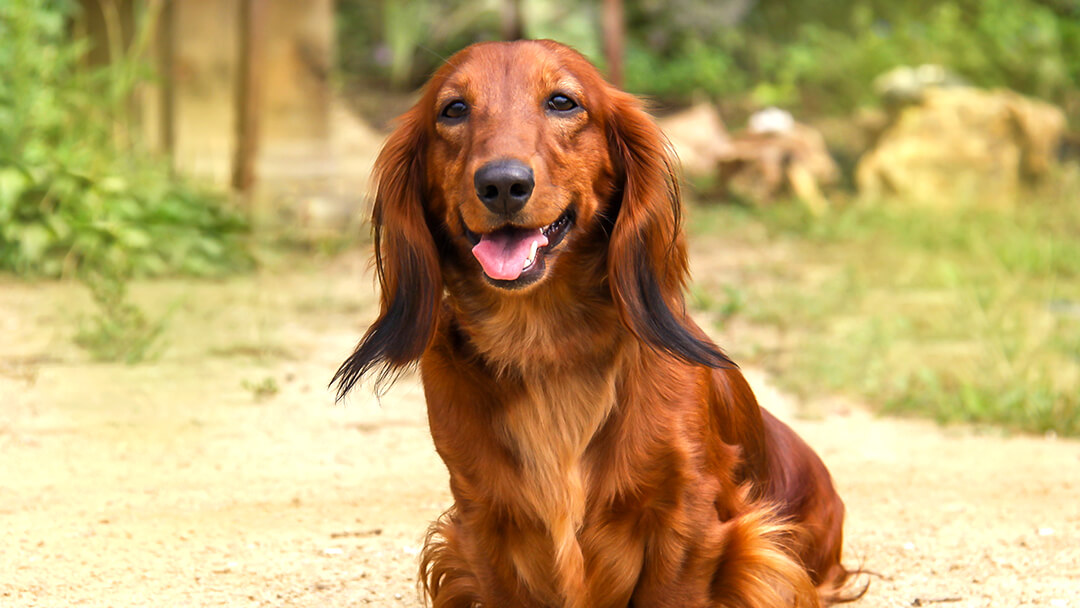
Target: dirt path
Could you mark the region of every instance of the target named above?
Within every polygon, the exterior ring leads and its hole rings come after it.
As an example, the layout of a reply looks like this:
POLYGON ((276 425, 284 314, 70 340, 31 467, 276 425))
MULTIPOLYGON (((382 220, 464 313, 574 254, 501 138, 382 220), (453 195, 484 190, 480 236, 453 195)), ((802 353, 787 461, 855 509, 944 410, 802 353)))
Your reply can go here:
MULTIPOLYGON (((72 285, 0 283, 0 606, 420 606, 414 587, 416 554, 424 528, 448 503, 445 473, 427 435, 422 396, 413 378, 404 378, 379 404, 361 389, 345 405, 335 406, 325 384, 370 319, 372 301, 363 261, 357 256, 221 283, 164 282, 140 286, 135 295, 154 309, 174 308, 165 337, 170 349, 157 362, 135 366, 93 363, 69 343, 80 313, 90 310, 84 295, 72 285)), ((881 575, 858 606, 1031 606, 1080 607, 1080 444, 1070 441, 978 435, 963 429, 940 430, 929 423, 876 418, 841 402, 816 404, 816 419, 794 418, 791 402, 769 388, 760 374, 750 373, 764 403, 788 419, 826 459, 849 506, 848 556, 881 575)))

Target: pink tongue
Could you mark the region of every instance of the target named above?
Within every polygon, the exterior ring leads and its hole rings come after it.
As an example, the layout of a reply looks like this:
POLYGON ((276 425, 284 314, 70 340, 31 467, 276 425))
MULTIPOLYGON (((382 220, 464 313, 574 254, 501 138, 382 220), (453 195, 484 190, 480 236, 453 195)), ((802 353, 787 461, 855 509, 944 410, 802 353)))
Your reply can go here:
POLYGON ((533 243, 539 248, 548 245, 548 239, 539 228, 531 231, 517 230, 504 230, 489 234, 482 235, 479 243, 473 247, 472 252, 490 278, 498 280, 514 280, 519 277, 531 252, 533 243))

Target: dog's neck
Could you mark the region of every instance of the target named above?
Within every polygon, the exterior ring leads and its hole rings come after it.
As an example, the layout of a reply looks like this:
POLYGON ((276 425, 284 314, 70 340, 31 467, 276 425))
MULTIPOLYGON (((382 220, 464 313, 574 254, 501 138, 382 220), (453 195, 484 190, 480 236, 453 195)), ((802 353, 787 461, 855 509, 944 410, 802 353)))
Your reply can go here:
POLYGON ((615 364, 617 351, 625 342, 627 331, 620 321, 607 289, 584 288, 553 281, 527 293, 498 294, 486 289, 449 290, 447 301, 456 326, 462 331, 464 337, 498 379, 518 378, 527 383, 534 381, 550 381, 558 376, 573 375, 584 369, 609 368, 615 364))

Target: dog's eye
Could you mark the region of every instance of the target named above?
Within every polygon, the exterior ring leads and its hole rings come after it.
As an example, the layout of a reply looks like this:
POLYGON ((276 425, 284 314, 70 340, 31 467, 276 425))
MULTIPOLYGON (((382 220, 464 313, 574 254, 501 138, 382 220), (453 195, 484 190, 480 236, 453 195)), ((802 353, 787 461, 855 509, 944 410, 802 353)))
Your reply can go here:
POLYGON ((553 94, 547 102, 547 107, 553 111, 562 112, 567 112, 578 107, 578 105, 574 100, 563 94, 553 94))
POLYGON ((454 100, 445 105, 441 113, 441 117, 451 119, 458 119, 463 117, 469 113, 469 107, 463 100, 454 100))

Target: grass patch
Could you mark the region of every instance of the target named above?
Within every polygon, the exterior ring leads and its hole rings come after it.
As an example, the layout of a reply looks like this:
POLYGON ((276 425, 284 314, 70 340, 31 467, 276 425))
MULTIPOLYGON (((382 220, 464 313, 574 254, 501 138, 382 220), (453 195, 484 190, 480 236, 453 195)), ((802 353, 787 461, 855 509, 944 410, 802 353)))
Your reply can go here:
POLYGON ((109 272, 84 273, 83 280, 90 291, 97 308, 96 314, 81 320, 79 331, 75 337, 75 343, 87 350, 96 361, 122 361, 131 365, 155 358, 160 354, 160 338, 167 325, 167 318, 151 319, 137 306, 130 301, 125 278, 109 272))
POLYGON ((943 422, 989 423, 1020 431, 1080 436, 1080 209, 1079 196, 1025 203, 1011 210, 965 209, 944 210, 889 204, 843 207, 817 218, 794 204, 754 210, 720 205, 694 208, 690 228, 696 239, 719 239, 721 251, 746 252, 747 263, 731 274, 698 278, 696 301, 728 322, 770 329, 771 343, 726 344, 740 358, 770 367, 786 388, 804 396, 832 392, 852 394, 878 404, 887 412, 926 415, 943 422))

